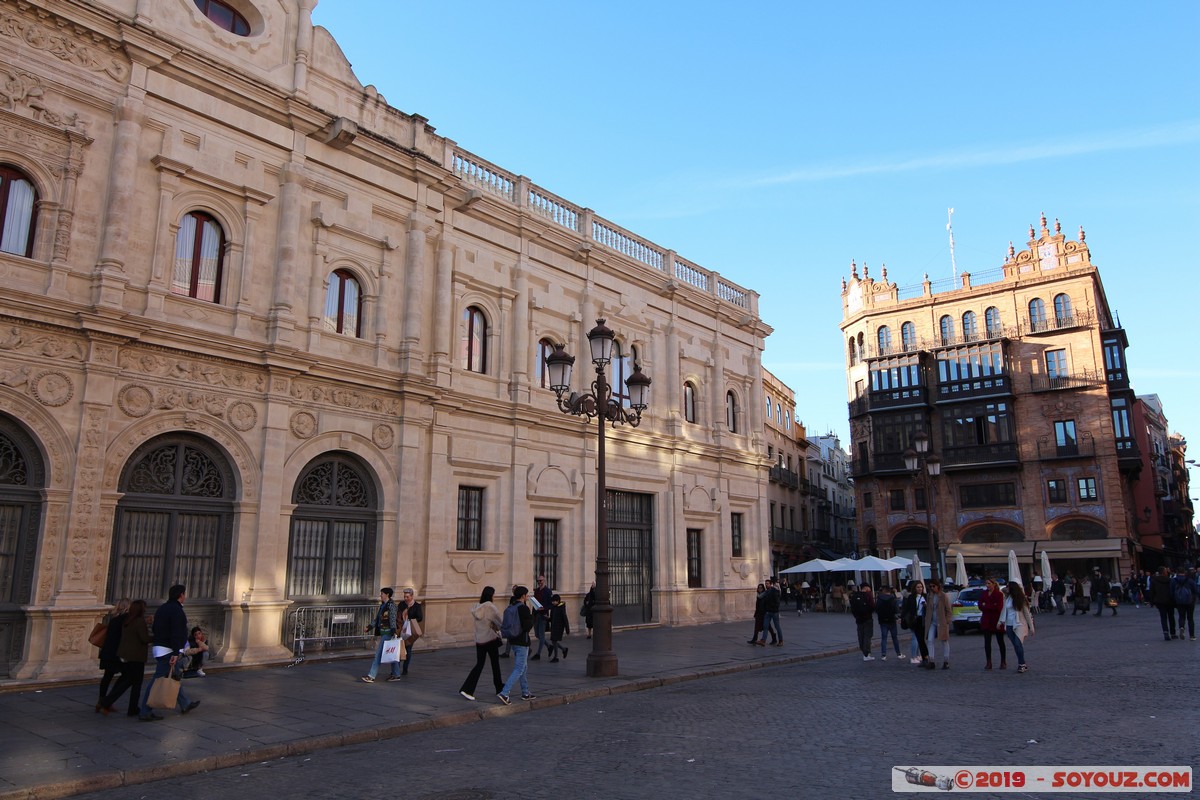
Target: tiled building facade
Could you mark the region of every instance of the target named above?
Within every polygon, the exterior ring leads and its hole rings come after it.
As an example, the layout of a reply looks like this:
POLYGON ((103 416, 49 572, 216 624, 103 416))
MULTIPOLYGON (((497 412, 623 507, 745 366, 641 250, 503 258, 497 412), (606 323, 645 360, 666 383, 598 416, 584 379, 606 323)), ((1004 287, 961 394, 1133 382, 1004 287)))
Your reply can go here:
POLYGON ((1018 252, 1011 246, 1003 267, 989 275, 960 275, 952 285, 936 292, 931 282, 906 290, 888 281, 885 267, 879 281, 854 269, 842 292, 852 450, 861 544, 870 552, 930 555, 930 524, 941 560, 962 552, 971 572, 1003 571, 1008 551, 1014 550, 1027 569, 1046 550, 1055 569, 1079 573, 1098 565, 1109 575, 1126 575, 1136 559, 1137 533, 1130 491, 1142 463, 1132 426, 1134 396, 1125 367, 1126 337, 1110 307, 1083 233, 1073 241, 1043 217, 1039 231, 1031 227, 1026 248, 1018 252), (941 474, 927 486, 908 471, 904 456, 919 431, 930 436, 930 453, 940 458, 941 474))
POLYGON ((372 602, 380 585, 413 586, 426 602, 429 646, 471 641, 469 609, 486 583, 501 591, 544 570, 557 590, 575 599, 589 587, 594 561, 596 435, 582 420, 559 412, 541 362, 553 342, 577 355, 576 388, 588 374, 586 334, 601 317, 618 333, 617 386, 637 362, 653 380, 650 408, 639 428, 619 428, 608 437, 609 535, 617 622, 692 623, 745 616, 753 606, 752 587, 768 564, 761 353, 770 329, 758 318, 756 294, 460 148, 358 81, 330 33, 310 22, 313 0, 10 2, 0 2, 0 72, 8 75, 0 115, 0 525, 0 679, 91 676, 96 662, 85 636, 106 605, 122 595, 160 602, 171 582, 187 583, 189 617, 211 629, 220 661, 259 664, 289 655, 289 615, 297 608, 372 602))

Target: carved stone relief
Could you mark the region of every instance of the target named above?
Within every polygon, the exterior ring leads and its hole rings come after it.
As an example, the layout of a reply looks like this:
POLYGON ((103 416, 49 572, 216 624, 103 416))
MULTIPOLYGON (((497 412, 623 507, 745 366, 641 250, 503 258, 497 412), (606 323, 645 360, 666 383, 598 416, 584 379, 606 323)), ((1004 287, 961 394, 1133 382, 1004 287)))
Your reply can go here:
POLYGON ((74 386, 69 376, 59 370, 48 370, 40 373, 30 381, 30 393, 42 404, 53 407, 58 407, 67 403, 74 394, 74 386))
POLYGON ((25 45, 47 52, 65 62, 96 72, 106 73, 122 85, 128 80, 130 69, 126 63, 101 46, 78 42, 66 32, 69 28, 53 27, 0 10, 0 36, 22 40, 25 45))
POLYGON ((239 431, 247 431, 254 427, 257 421, 258 414, 254 406, 249 403, 242 401, 238 401, 231 404, 225 415, 232 427, 239 431))
POLYGON ((291 395, 294 399, 309 402, 327 403, 349 409, 369 411, 375 413, 395 415, 399 413, 399 400, 381 395, 338 387, 321 385, 315 383, 296 381, 291 388, 291 395))
POLYGON ((266 391, 266 376, 249 371, 198 360, 171 357, 139 349, 127 349, 122 351, 119 361, 122 369, 139 372, 143 374, 204 385, 259 392, 266 391))
POLYGON ((394 442, 395 435, 393 430, 390 426, 383 424, 377 424, 373 430, 372 437, 372 441, 381 449, 386 450, 391 448, 394 442))
POLYGON ((291 431, 297 438, 304 439, 309 439, 317 432, 317 421, 315 416, 309 412, 301 411, 293 414, 290 420, 289 426, 291 431))

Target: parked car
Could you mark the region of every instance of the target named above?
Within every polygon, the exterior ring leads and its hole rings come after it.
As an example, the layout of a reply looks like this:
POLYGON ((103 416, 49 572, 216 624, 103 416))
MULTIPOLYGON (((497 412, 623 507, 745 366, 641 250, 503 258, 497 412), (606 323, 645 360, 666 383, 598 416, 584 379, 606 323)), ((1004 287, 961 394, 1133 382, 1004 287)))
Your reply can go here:
POLYGON ((972 628, 978 629, 981 617, 981 612, 978 606, 978 601, 985 591, 987 587, 979 586, 971 586, 960 591, 952 604, 952 627, 955 634, 962 635, 972 628))

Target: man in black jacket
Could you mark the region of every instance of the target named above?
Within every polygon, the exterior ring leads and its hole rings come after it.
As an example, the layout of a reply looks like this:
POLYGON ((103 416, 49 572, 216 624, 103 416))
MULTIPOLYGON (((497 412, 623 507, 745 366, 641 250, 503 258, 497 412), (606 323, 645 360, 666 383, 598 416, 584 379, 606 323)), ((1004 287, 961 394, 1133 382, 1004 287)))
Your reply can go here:
POLYGON ((780 593, 773 580, 769 578, 764 581, 766 590, 764 598, 764 618, 761 639, 757 640, 758 646, 765 646, 768 633, 774 638, 773 645, 779 646, 783 645, 783 637, 780 625, 780 593))
POLYGON ((1065 603, 1066 587, 1064 582, 1057 573, 1053 573, 1050 590, 1057 613, 1061 615, 1065 614, 1065 603))
MULTIPOLYGON (((174 585, 169 590, 168 599, 154 614, 152 629, 153 641, 151 650, 156 662, 155 673, 146 686, 139 709, 139 720, 151 721, 163 719, 146 705, 156 679, 169 677, 179 657, 179 652, 187 647, 188 627, 187 617, 182 605, 187 591, 183 585, 174 585)), ((200 701, 189 701, 181 687, 178 695, 177 706, 183 715, 199 706, 200 701)))

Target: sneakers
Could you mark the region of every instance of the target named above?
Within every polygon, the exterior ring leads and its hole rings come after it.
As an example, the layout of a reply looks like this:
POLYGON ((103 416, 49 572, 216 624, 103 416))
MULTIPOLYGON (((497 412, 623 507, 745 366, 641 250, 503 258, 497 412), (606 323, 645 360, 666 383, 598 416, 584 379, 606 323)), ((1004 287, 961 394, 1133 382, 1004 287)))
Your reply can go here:
POLYGON ((465 699, 471 701, 475 701, 476 699, 474 695, 469 693, 465 691, 460 690, 459 694, 465 699))
POLYGON ((506 695, 502 693, 498 693, 497 696, 500 701, 506 706, 511 704, 510 698, 506 695))
POLYGON ((898 661, 903 663, 907 661, 907 657, 903 656, 899 654, 898 653, 896 657, 898 661))
POLYGON ((885 653, 884 655, 881 656, 881 660, 885 660, 884 661, 888 660, 888 658, 885 653))
POLYGON ((874 661, 875 659, 873 656, 869 655, 864 655, 863 657, 863 661, 866 662, 870 661, 874 661))
POLYGON ((361 681, 368 683, 373 683, 375 682, 375 678, 368 676, 362 676, 361 681))
POLYGON ((199 677, 206 677, 206 673, 201 669, 197 670, 196 670, 195 674, 199 677))
POLYGON ((1019 664, 1017 671, 1019 673, 1024 673, 1028 671, 1028 666, 1025 664, 1019 664))
POLYGON ((536 699, 536 695, 530 694, 523 694, 522 697, 523 700, 531 700, 536 699))
POLYGON ((396 675, 392 675, 387 678, 387 682, 397 681, 401 680, 401 676, 396 675))

